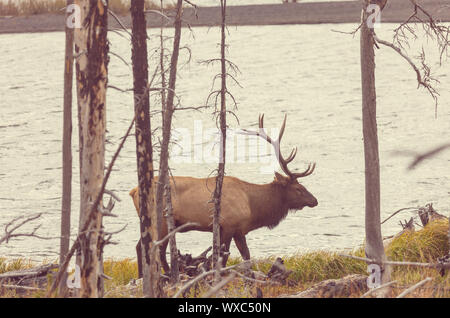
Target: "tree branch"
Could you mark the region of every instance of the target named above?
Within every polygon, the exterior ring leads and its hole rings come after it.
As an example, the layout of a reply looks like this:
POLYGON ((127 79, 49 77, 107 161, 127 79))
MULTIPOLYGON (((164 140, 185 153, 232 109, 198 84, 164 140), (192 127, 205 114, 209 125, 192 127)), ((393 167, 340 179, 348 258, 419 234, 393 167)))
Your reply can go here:
POLYGON ((39 213, 28 217, 20 216, 15 218, 6 224, 4 229, 5 233, 0 239, 0 244, 4 243, 2 242, 8 243, 11 238, 20 237, 32 237, 40 239, 44 239, 46 240, 53 239, 56 237, 46 237, 40 236, 36 234, 37 230, 42 226, 38 225, 30 232, 21 232, 17 233, 16 231, 23 226, 28 223, 41 217, 43 213, 39 213))

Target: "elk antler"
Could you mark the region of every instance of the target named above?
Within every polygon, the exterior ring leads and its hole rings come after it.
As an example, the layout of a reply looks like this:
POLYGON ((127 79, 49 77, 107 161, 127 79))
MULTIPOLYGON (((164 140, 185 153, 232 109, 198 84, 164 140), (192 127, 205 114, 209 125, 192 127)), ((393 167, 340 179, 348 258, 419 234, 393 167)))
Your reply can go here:
POLYGON ((315 168, 315 163, 309 164, 307 169, 301 173, 294 173, 289 170, 287 166, 295 157, 297 153, 297 147, 294 148, 286 159, 284 159, 281 153, 281 149, 280 145, 281 139, 284 133, 287 119, 287 114, 285 114, 284 120, 279 133, 277 140, 273 141, 271 137, 267 135, 264 129, 264 114, 259 115, 259 131, 251 131, 244 129, 242 131, 243 134, 250 135, 255 135, 263 138, 273 145, 275 150, 277 158, 282 169, 291 179, 295 179, 306 176, 311 175, 315 168))

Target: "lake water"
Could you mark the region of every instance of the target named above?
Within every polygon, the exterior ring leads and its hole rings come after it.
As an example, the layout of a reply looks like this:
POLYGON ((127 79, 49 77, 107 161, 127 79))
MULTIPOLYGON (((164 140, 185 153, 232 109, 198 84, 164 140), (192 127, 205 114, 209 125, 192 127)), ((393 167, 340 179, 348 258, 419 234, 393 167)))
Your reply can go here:
MULTIPOLYGON (((286 156, 295 145, 299 147, 298 155, 291 166, 301 170, 311 161, 317 162, 316 172, 300 181, 318 198, 319 206, 292 213, 273 230, 264 228, 250 233, 246 238, 252 256, 287 255, 307 250, 352 248, 362 243, 364 238, 364 171, 361 114, 359 39, 332 30, 351 31, 356 26, 349 24, 333 25, 254 26, 229 28, 229 57, 241 70, 236 76, 243 88, 229 84, 238 104, 236 114, 240 123, 228 117, 231 129, 255 128, 259 113, 265 113, 265 125, 269 128, 279 128, 285 113, 289 114, 282 148, 286 156)), ((64 33, 0 35, 0 223, 1 227, 14 217, 43 212, 39 234, 49 236, 58 236, 61 199, 61 157, 64 33)), ((417 89, 416 76, 405 61, 388 48, 377 50, 377 69, 378 117, 381 161, 382 219, 401 208, 422 205, 431 202, 438 211, 447 215, 450 207, 450 153, 443 153, 410 172, 406 168, 412 157, 398 155, 397 151, 425 151, 449 140, 450 124, 450 69, 447 64, 439 68, 436 51, 425 43, 428 59, 440 83, 438 87, 441 95, 435 118, 434 100, 422 89, 417 89)), ((188 64, 188 51, 183 49, 177 91, 183 107, 204 105, 219 65, 207 66, 198 62, 218 56, 219 32, 217 28, 194 28, 192 33, 184 29, 182 42, 190 47, 192 58, 188 64)), ((128 223, 127 228, 115 237, 118 244, 106 247, 106 257, 134 257, 139 228, 135 210, 128 193, 137 183, 134 136, 127 142, 116 164, 107 188, 114 191, 122 199, 113 210, 119 217, 105 219, 106 230, 113 231, 128 223)), ((110 160, 133 115, 132 95, 111 89, 108 93, 107 115, 108 141, 106 162, 110 160)), ((226 173, 254 183, 269 183, 273 178, 273 173, 262 168, 267 166, 267 155, 253 156, 245 145, 236 144, 235 152, 246 156, 228 160, 226 173)), ((0 246, 0 255, 10 257, 29 257, 36 260, 57 258, 58 239, 46 241, 20 238, 0 246)), ((215 125, 209 109, 202 112, 181 111, 176 114, 174 126, 190 134, 195 149, 209 140, 205 133, 215 125), (201 127, 205 137, 193 136, 201 127)), ((184 147, 188 162, 172 161, 173 174, 206 177, 216 167, 216 163, 203 161, 184 147)), ((198 254, 211 244, 211 234, 192 232, 177 236, 179 248, 184 252, 198 254)), ((111 56, 109 84, 124 89, 132 87, 131 69, 118 58, 111 56)), ((76 117, 76 110, 74 106, 73 155, 74 159, 72 232, 76 233, 78 225, 78 192, 79 188, 76 117)), ((111 51, 130 61, 130 45, 126 38, 110 33, 111 51)), ((400 231, 398 222, 411 216, 406 212, 382 226, 384 236, 400 231)), ((384 24, 378 32, 381 37, 389 40, 391 25, 384 24)), ((155 127, 161 122, 158 114, 151 123, 155 127)), ((411 48, 413 57, 422 42, 411 48)), ((233 243, 231 255, 239 255, 233 243)))

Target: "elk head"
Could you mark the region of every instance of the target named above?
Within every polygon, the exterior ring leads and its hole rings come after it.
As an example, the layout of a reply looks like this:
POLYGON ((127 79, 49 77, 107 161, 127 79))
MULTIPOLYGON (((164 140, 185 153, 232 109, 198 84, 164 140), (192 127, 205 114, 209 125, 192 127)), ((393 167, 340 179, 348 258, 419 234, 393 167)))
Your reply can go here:
POLYGON ((267 135, 264 129, 264 114, 259 116, 259 131, 253 131, 243 130, 243 134, 259 136, 269 142, 274 147, 276 156, 281 168, 286 175, 285 177, 277 172, 275 172, 274 184, 282 188, 282 199, 286 204, 288 209, 301 210, 304 206, 313 207, 318 205, 317 199, 302 185, 298 181, 297 179, 311 175, 315 168, 315 163, 309 164, 307 168, 304 172, 298 173, 291 172, 288 167, 288 164, 293 161, 297 153, 297 147, 294 148, 286 159, 282 157, 280 146, 281 139, 284 133, 286 125, 287 116, 286 114, 278 136, 277 140, 273 141, 271 137, 267 135))

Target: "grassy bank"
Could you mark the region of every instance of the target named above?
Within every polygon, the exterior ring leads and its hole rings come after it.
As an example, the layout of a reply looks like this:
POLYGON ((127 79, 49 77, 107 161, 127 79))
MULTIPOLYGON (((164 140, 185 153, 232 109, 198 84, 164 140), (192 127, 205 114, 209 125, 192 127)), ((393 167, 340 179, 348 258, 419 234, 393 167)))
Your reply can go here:
MULTIPOLYGON (((0 16, 25 16, 49 13, 64 13, 64 9, 66 6, 66 0, 42 0, 38 1, 32 0, 9 0, 5 2, 0 2, 0 16)), ((121 14, 123 15, 129 13, 130 1, 124 0, 109 0, 109 8, 117 14, 121 14)), ((153 0, 146 0, 146 9, 149 10, 160 9, 159 1, 153 0)), ((174 8, 174 3, 168 3, 165 5, 166 9, 170 9, 174 8)))
MULTIPOLYGON (((338 279, 350 274, 366 274, 367 264, 364 262, 340 256, 337 252, 316 251, 285 257, 283 258, 286 268, 292 271, 288 279, 290 283, 285 285, 263 284, 258 283, 251 285, 240 279, 235 279, 225 287, 221 296, 226 297, 255 297, 256 287, 260 288, 265 297, 276 297, 282 295, 295 294, 306 289, 319 282, 329 279, 338 279)), ((437 258, 448 254, 449 250, 447 233, 449 226, 448 220, 438 220, 415 232, 407 232, 393 240, 386 248, 386 253, 391 260, 402 261, 435 262, 437 258)), ((450 297, 450 275, 448 271, 443 277, 434 269, 398 266, 393 269, 392 280, 398 281, 393 290, 393 296, 400 294, 406 288, 428 277, 434 279, 429 283, 408 297, 450 297)), ((106 297, 142 297, 140 287, 130 288, 126 286, 131 281, 137 278, 137 262, 132 259, 108 259, 104 265, 104 273, 112 278, 105 281, 106 297)), ((0 259, 0 273, 17 269, 27 268, 32 265, 29 261, 23 260, 8 261, 0 259)), ((275 258, 256 259, 253 265, 253 270, 267 274, 275 258)), ((189 292, 188 297, 198 297, 208 290, 207 285, 201 285, 189 292)), ((3 291, 2 297, 16 297, 15 291, 3 291)), ((359 248, 351 253, 357 256, 363 256, 363 249, 359 248)), ((28 297, 41 297, 44 292, 33 292, 28 297)), ((240 258, 231 258, 228 265, 239 263, 240 258)), ((349 297, 361 297, 362 291, 357 291, 349 297)), ((168 294, 173 296, 174 290, 169 290, 168 294)))

